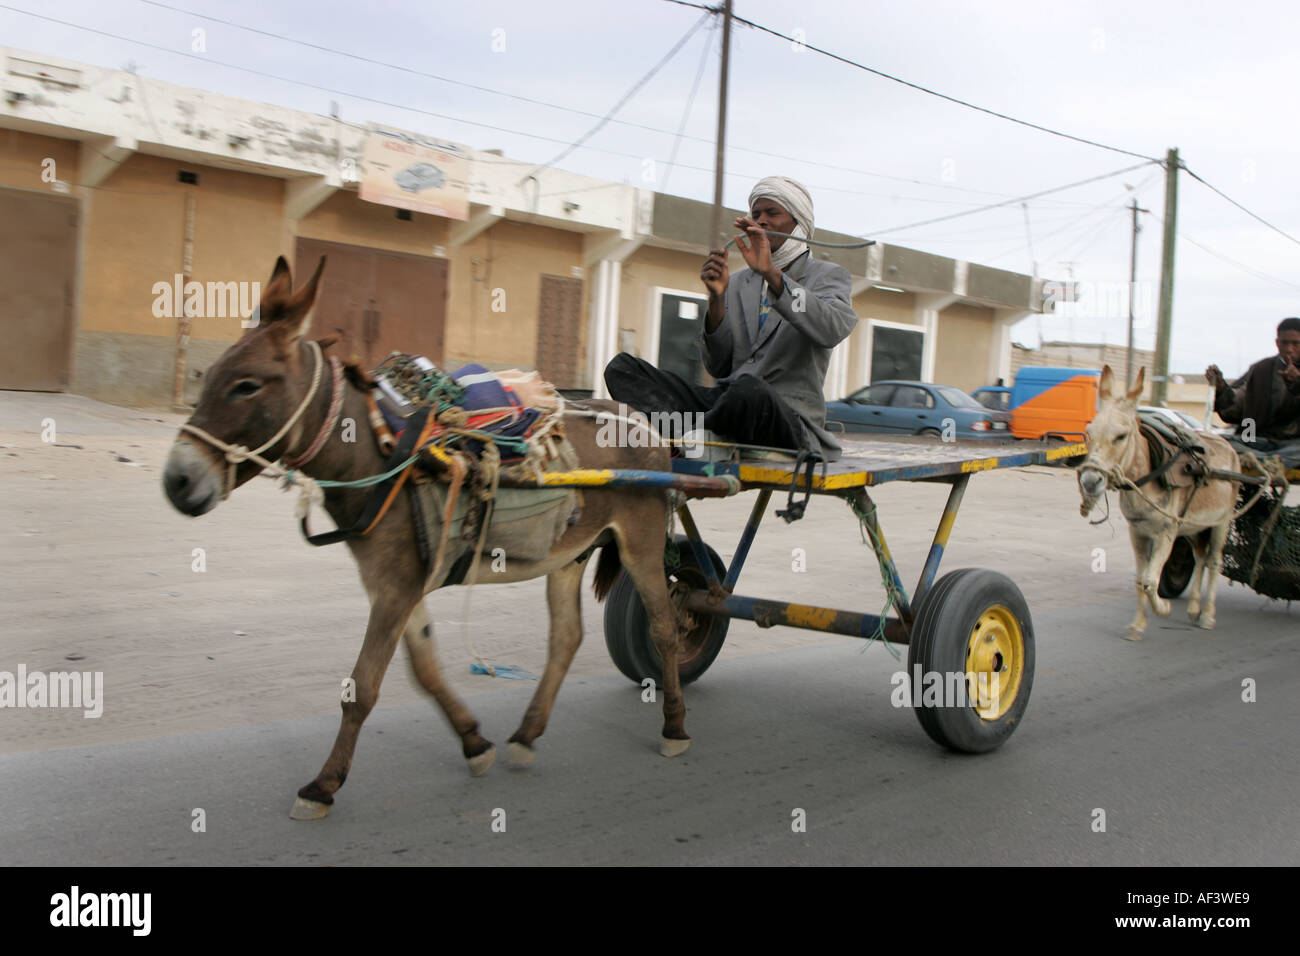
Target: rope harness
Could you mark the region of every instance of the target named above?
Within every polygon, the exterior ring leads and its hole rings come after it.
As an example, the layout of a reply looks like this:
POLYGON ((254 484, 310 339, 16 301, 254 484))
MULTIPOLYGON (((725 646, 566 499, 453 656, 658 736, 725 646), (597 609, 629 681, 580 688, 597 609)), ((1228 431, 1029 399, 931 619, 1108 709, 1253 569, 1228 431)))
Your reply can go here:
MULTIPOLYGON (((196 437, 222 452, 228 466, 223 481, 221 500, 226 500, 234 489, 237 466, 248 460, 260 465, 264 472, 272 472, 271 477, 284 477, 286 486, 296 484, 304 485, 298 508, 301 515, 312 500, 323 499, 318 487, 306 476, 296 475, 293 469, 305 464, 316 456, 324 445, 337 422, 342 407, 343 387, 341 362, 331 356, 333 389, 329 411, 319 433, 302 455, 289 459, 294 464, 288 469, 281 469, 278 464, 262 457, 262 453, 273 446, 298 425, 302 416, 314 399, 319 387, 325 362, 320 345, 315 340, 307 343, 315 359, 311 383, 306 396, 283 426, 268 440, 257 448, 250 450, 246 446, 228 443, 189 423, 181 424, 180 430, 196 437)), ((290 440, 290 445, 296 444, 297 435, 290 440)))

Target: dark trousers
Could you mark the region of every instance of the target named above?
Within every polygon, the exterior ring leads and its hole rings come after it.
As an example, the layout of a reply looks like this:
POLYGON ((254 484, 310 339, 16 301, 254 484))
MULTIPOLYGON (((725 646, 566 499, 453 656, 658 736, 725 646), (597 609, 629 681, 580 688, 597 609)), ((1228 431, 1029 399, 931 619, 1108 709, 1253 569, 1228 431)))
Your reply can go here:
MULTIPOLYGON (((738 443, 797 450, 806 446, 805 433, 800 419, 768 384, 755 376, 742 375, 731 383, 707 387, 691 383, 671 372, 665 371, 627 353, 620 353, 611 360, 603 374, 611 397, 643 413, 678 413, 703 414, 703 426, 723 438, 738 443)), ((680 430, 681 422, 675 418, 670 420, 673 430, 680 430)), ((665 437, 680 439, 680 434, 670 434, 665 437)))

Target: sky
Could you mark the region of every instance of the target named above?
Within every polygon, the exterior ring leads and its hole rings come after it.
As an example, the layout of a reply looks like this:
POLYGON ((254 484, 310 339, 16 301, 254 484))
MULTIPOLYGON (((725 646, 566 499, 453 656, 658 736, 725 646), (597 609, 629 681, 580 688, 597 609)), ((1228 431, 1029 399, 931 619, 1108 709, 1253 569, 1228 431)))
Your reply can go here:
MULTIPOLYGON (((1140 203, 1136 345, 1153 348, 1165 199, 1164 171, 1152 163, 1065 191, 988 210, 973 210, 1147 163, 1177 146, 1186 167, 1288 236, 1256 220, 1183 172, 1179 176, 1171 372, 1198 373, 1213 361, 1231 376, 1272 351, 1277 321, 1300 312, 1300 193, 1293 183, 1300 147, 1293 97, 1300 84, 1300 4, 1243 0, 1230 5, 1184 0, 1103 2, 735 0, 735 14, 802 41, 804 47, 739 24, 733 29, 724 201, 742 208, 756 179, 769 174, 790 175, 810 187, 818 226, 1008 270, 1079 282, 1085 298, 1057 315, 1031 316, 1013 329, 1013 340, 1032 347, 1042 340, 1125 343, 1132 199, 1140 203), (812 46, 971 104, 1132 153, 1137 157, 1026 128, 833 60, 812 46), (961 212, 972 213, 948 222, 917 224, 961 212)), ((133 66, 144 76, 325 115, 336 102, 345 121, 382 122, 528 161, 548 163, 591 130, 705 15, 668 0, 503 0, 479 3, 311 0, 0 0, 0 44, 109 67, 133 66), (204 52, 192 53, 197 29, 203 30, 204 52)), ((711 15, 602 128, 558 163, 559 168, 711 202, 721 33, 711 15)))

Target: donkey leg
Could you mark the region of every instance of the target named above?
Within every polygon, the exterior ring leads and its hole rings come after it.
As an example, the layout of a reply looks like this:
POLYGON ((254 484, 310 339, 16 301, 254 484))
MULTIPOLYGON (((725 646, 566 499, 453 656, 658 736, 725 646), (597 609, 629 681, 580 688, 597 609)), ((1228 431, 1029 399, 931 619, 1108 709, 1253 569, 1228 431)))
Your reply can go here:
POLYGON ((662 661, 664 702, 663 707, 664 721, 660 751, 661 755, 668 757, 679 755, 689 748, 691 741, 684 728, 685 706, 678 668, 679 638, 677 612, 669 597, 664 574, 662 549, 657 538, 647 545, 644 536, 635 541, 620 534, 618 542, 624 566, 632 580, 645 607, 652 639, 662 661))
POLYGON ((436 656, 432 628, 422 599, 412 611, 403 633, 404 639, 415 676, 423 688, 433 696, 454 731, 461 739, 463 752, 471 776, 479 776, 489 769, 495 758, 495 750, 491 742, 480 736, 478 722, 463 702, 443 680, 436 656))
POLYGON ((1231 523, 1225 523, 1211 529, 1207 548, 1205 596, 1203 609, 1197 623, 1198 627, 1209 630, 1214 628, 1216 622, 1217 600, 1217 585, 1223 562, 1223 552, 1231 523))
POLYGON ((1130 623, 1125 636, 1127 640, 1138 641, 1143 639, 1147 624, 1146 610, 1148 605, 1159 616, 1168 616, 1171 607, 1168 601, 1159 597, 1157 591, 1160 571, 1171 552, 1174 538, 1172 531, 1158 532, 1156 536, 1148 538, 1139 535, 1130 524, 1130 530, 1137 567, 1136 574, 1137 610, 1134 620, 1130 623))
POLYGON ((1190 621, 1196 623, 1200 614, 1201 608, 1204 573, 1207 565, 1208 552, 1203 538, 1198 534, 1193 540, 1193 550, 1195 562, 1187 608, 1187 614, 1190 621))
POLYGON ((550 624, 546 667, 519 727, 509 740, 507 755, 511 763, 522 766, 531 763, 535 756, 533 742, 544 733, 558 692, 582 640, 581 585, 585 563, 574 562, 548 575, 546 585, 550 624))
POLYGON ((371 608, 363 645, 351 675, 355 686, 355 700, 345 699, 342 703, 342 721, 331 753, 315 779, 301 789, 289 816, 296 820, 321 819, 330 812, 334 795, 346 779, 362 724, 378 700, 380 684, 393 655, 401 631, 420 595, 395 589, 380 589, 371 592, 371 608))

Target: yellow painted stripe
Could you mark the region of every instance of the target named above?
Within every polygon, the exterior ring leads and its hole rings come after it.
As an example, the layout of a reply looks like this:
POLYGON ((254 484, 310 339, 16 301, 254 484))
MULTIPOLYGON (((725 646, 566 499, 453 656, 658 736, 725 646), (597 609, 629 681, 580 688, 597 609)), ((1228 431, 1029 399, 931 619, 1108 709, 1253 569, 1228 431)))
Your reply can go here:
POLYGON ((942 546, 946 548, 948 540, 956 519, 957 513, 956 509, 945 509, 943 516, 936 532, 935 540, 942 546))
POLYGON ((614 478, 613 471, 608 469, 601 470, 582 469, 573 471, 548 473, 543 475, 543 484, 550 485, 571 485, 596 486, 609 484, 614 478))
POLYGON ((961 464, 961 473, 968 473, 996 469, 1000 463, 1000 459, 996 458, 989 458, 966 461, 961 464))
POLYGON ((827 629, 833 622, 836 616, 836 611, 832 609, 792 604, 787 607, 786 616, 789 622, 793 625, 822 630, 827 629))
MULTIPOLYGON (((741 481, 747 483, 759 483, 778 484, 789 486, 792 474, 785 470, 762 466, 741 464, 738 468, 738 475, 741 481)), ((856 472, 840 475, 829 475, 824 478, 819 474, 814 475, 813 488, 829 490, 852 488, 862 485, 868 478, 868 472, 856 472)), ((797 488, 802 489, 804 485, 801 478, 797 488)))
POLYGON ((1064 447, 1047 451, 1046 456, 1047 460, 1052 461, 1062 458, 1073 457, 1080 455, 1085 455, 1088 453, 1086 444, 1073 444, 1064 447))

